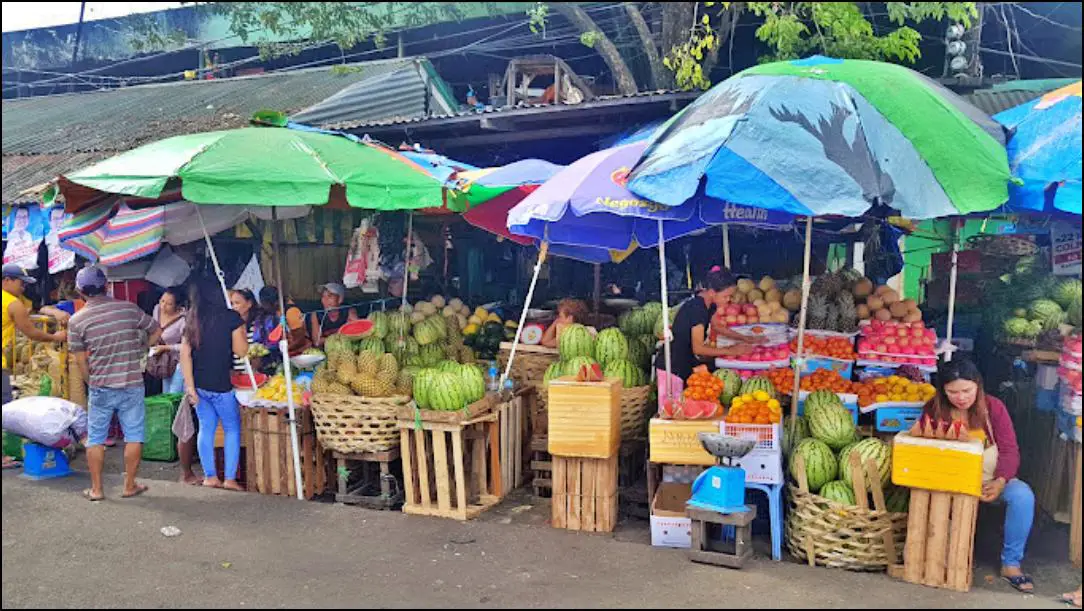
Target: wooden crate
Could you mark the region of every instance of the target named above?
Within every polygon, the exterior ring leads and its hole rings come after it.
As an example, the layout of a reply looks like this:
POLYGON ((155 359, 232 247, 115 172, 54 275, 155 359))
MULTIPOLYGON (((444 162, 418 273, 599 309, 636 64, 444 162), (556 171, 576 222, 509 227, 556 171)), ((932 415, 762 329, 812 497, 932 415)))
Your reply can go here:
POLYGON ((551 503, 551 523, 555 528, 591 532, 612 532, 617 523, 618 507, 617 481, 618 477, 618 456, 612 456, 604 459, 575 457, 553 456, 553 491, 551 503))
MULTIPOLYGON (((622 442, 618 455, 618 477, 619 489, 631 488, 644 481, 645 473, 645 459, 646 443, 642 440, 622 442)), ((533 474, 532 484, 536 496, 545 497, 550 497, 552 490, 552 458, 548 451, 548 443, 546 437, 532 439, 530 446, 532 453, 529 467, 533 474)))
POLYGON ((613 378, 600 382, 577 382, 574 377, 563 377, 550 381, 548 407, 549 415, 548 430, 549 452, 554 456, 592 458, 609 458, 616 455, 620 446, 621 418, 620 404, 621 396, 621 381, 613 378))
POLYGON ((384 510, 396 508, 403 503, 404 495, 400 483, 402 478, 397 478, 393 469, 400 459, 400 449, 396 448, 389 451, 355 454, 332 453, 337 465, 337 492, 335 496, 336 501, 345 504, 357 504, 372 509, 384 510), (355 464, 355 468, 361 470, 361 478, 353 486, 349 486, 351 462, 355 464))
POLYGON ((507 492, 516 489, 524 484, 524 441, 527 437, 527 402, 534 393, 533 389, 527 388, 516 393, 497 405, 500 429, 500 461, 502 472, 502 482, 507 492))
POLYGON ((653 418, 649 425, 649 459, 651 463, 682 465, 699 465, 712 466, 717 464, 717 459, 705 450, 698 439, 698 432, 720 433, 720 421, 695 420, 691 421, 682 421, 653 418))
POLYGON ((529 466, 532 473, 532 485, 535 495, 540 497, 549 498, 552 493, 552 459, 548 449, 548 440, 545 436, 533 437, 530 443, 531 456, 529 466))
POLYGON ((1081 444, 1076 444, 1076 464, 1070 534, 1070 560, 1076 567, 1081 568, 1082 562, 1082 523, 1082 510, 1081 506, 1082 496, 1082 469, 1081 444))
POLYGON ((500 461, 500 423, 498 413, 489 413, 459 424, 403 420, 399 420, 404 477, 405 496, 403 511, 409 514, 442 517, 460 520, 471 519, 500 502, 504 494, 500 461))
POLYGON ((1047 440, 1043 445, 1042 455, 1039 472, 1035 473, 1032 481, 1038 506, 1055 521, 1064 524, 1071 524, 1074 507, 1074 486, 1081 454, 1080 445, 1073 441, 1061 438, 1056 421, 1050 427, 1047 440))
MULTIPOLYGON (((297 496, 289 421, 288 408, 277 409, 249 407, 242 407, 242 433, 245 452, 249 490, 263 494, 289 496, 297 496)), ((303 498, 310 499, 325 492, 327 484, 327 471, 325 463, 325 454, 317 439, 310 409, 295 407, 303 491, 303 498)))
POLYGON ((904 563, 902 570, 897 568, 891 572, 907 582, 963 592, 969 591, 972 583, 975 528, 978 511, 979 498, 964 494, 911 489, 907 536, 904 551, 904 563))

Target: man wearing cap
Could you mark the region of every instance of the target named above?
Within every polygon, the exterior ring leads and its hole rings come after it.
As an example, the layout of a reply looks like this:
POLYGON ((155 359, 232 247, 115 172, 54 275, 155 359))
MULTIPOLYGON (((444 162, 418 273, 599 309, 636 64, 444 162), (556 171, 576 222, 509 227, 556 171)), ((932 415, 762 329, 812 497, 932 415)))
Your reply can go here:
MULTIPOLYGON (((51 334, 41 330, 33 324, 30 317, 31 303, 25 296, 26 287, 37 281, 21 267, 14 264, 5 264, 2 268, 2 334, 2 403, 6 404, 13 400, 13 393, 10 367, 14 366, 14 352, 15 334, 16 328, 31 340, 41 342, 64 342, 67 335, 63 330, 51 334)), ((18 462, 4 456, 4 468, 18 466, 18 462)))
POLYGON ((310 335, 316 347, 323 348, 326 338, 338 332, 341 327, 347 323, 359 319, 354 308, 341 308, 346 295, 346 288, 341 284, 332 282, 319 287, 323 309, 310 315, 310 335))
POLYGON ((88 267, 79 271, 76 278, 76 288, 86 301, 86 305, 71 318, 69 328, 70 348, 89 386, 87 458, 91 474, 91 488, 82 492, 89 501, 103 500, 102 476, 105 454, 105 443, 114 413, 120 421, 126 444, 124 452, 125 471, 124 498, 134 497, 146 491, 147 487, 135 482, 141 458, 145 416, 143 375, 141 359, 151 345, 157 344, 161 331, 156 322, 133 303, 113 299, 105 295, 107 283, 104 273, 96 267, 88 267))

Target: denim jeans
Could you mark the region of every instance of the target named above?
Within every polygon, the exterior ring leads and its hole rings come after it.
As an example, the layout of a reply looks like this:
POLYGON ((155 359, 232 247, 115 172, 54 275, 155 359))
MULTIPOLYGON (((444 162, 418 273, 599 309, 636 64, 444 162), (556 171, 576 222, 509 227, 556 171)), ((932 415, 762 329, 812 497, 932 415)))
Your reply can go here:
POLYGON ((1027 542, 1031 531, 1035 510, 1035 499, 1034 494, 1028 484, 1018 479, 1013 479, 1006 484, 1000 499, 1007 505, 1004 529, 1004 538, 1001 562, 1003 567, 1020 567, 1024 556, 1027 542))
POLYGON ((114 415, 119 419, 125 443, 143 443, 145 422, 144 387, 140 385, 127 388, 90 387, 88 406, 88 447, 103 445, 106 442, 114 415))
POLYGON ((206 478, 217 478, 214 452, 217 429, 220 421, 224 432, 224 445, 225 471, 223 475, 225 480, 236 480, 239 468, 241 433, 241 421, 240 408, 234 392, 219 393, 197 389, 199 400, 196 410, 199 423, 199 429, 197 437, 197 447, 201 465, 206 478))
POLYGON ((184 382, 183 373, 179 362, 172 376, 163 380, 163 393, 170 394, 180 394, 184 393, 184 382))

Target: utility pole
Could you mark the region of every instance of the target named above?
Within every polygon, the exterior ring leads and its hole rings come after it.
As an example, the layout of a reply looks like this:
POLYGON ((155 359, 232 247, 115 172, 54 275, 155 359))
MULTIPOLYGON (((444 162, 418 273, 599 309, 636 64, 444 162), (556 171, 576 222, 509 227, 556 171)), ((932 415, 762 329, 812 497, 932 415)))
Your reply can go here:
MULTIPOLYGON (((80 9, 71 62, 70 69, 73 73, 76 71, 76 64, 81 41, 85 15, 86 2, 80 2, 80 9)), ((69 85, 69 91, 74 91, 74 78, 69 85)))

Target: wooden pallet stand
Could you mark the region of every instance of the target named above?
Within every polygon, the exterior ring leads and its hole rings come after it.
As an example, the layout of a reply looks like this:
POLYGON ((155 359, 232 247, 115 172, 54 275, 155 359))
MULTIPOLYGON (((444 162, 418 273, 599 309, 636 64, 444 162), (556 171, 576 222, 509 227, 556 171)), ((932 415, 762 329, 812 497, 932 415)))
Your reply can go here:
MULTIPOLYGON (((263 494, 293 497, 297 495, 289 421, 289 412, 287 408, 242 407, 243 444, 247 469, 248 490, 263 494)), ((303 498, 311 499, 325 491, 327 486, 327 471, 324 451, 317 440, 311 412, 306 408, 295 408, 303 491, 303 498)))
POLYGON ((502 472, 502 482, 507 492, 516 489, 524 484, 524 443, 527 433, 527 418, 529 403, 535 392, 533 388, 524 388, 505 398, 496 408, 500 426, 500 460, 502 472))
POLYGON ((499 413, 488 413, 457 424, 412 420, 399 420, 404 477, 405 497, 403 511, 408 514, 441 517, 459 520, 471 519, 499 503, 504 494, 500 456, 500 430, 499 413))
POLYGON ((1081 451, 1081 444, 1076 444, 1076 462, 1070 533, 1070 560, 1077 568, 1081 568, 1082 562, 1082 504, 1082 466, 1081 451))
POLYGON ((546 498, 552 497, 552 460, 548 450, 548 439, 544 436, 534 436, 530 442, 530 458, 529 467, 532 473, 532 485, 535 496, 546 498))
POLYGON ((757 514, 755 506, 746 506, 746 511, 728 514, 687 506, 686 511, 691 521, 692 542, 688 555, 690 561, 737 569, 741 569, 752 554, 752 524, 757 514), (712 535, 713 525, 734 527, 734 540, 732 545, 713 539, 712 535))
MULTIPOLYGON (((619 488, 624 489, 631 488, 643 482, 645 474, 645 464, 646 441, 642 440, 623 441, 618 453, 618 480, 619 488)), ((532 484, 536 496, 548 498, 552 495, 552 458, 548 451, 548 440, 544 437, 535 437, 530 443, 531 458, 528 466, 533 475, 532 484)))
POLYGON ((337 464, 337 492, 335 496, 336 502, 361 505, 370 509, 391 510, 403 504, 404 494, 398 480, 392 470, 393 462, 400 460, 400 450, 397 448, 389 451, 366 453, 344 453, 334 452, 333 457, 337 464), (356 463, 355 468, 363 470, 361 480, 352 487, 348 486, 351 463, 356 463))
POLYGON ((902 570, 896 566, 891 573, 910 583, 965 592, 969 591, 972 583, 974 540, 979 498, 964 494, 911 489, 907 536, 904 551, 904 563, 902 570))
POLYGON ((618 456, 601 459, 573 457, 552 456, 553 488, 551 507, 551 524, 556 528, 589 532, 612 532, 616 526, 618 513, 618 456))

